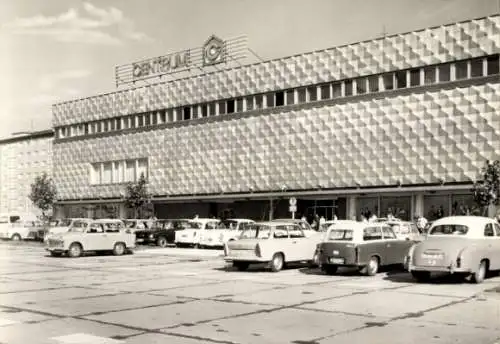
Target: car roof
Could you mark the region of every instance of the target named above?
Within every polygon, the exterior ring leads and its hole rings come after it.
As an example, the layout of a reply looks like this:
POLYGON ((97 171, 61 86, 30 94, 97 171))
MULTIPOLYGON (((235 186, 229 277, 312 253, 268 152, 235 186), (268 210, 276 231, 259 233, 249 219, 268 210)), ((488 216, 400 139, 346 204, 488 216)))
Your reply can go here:
POLYGON ((90 221, 93 221, 91 222, 100 223, 111 223, 109 222, 116 223, 122 223, 123 221, 119 219, 95 219, 90 221))
POLYGON ((274 227, 280 225, 290 225, 290 221, 285 221, 275 220, 271 220, 273 221, 269 221, 255 222, 256 225, 261 225, 272 226, 274 227))
POLYGON ((470 226, 484 225, 488 223, 492 223, 496 222, 495 220, 487 217, 477 216, 450 216, 446 217, 433 221, 433 226, 445 224, 460 224, 470 226))
POLYGON ((229 219, 225 219, 228 220, 242 222, 255 222, 254 220, 242 218, 227 218, 229 219))
POLYGON ((340 220, 342 221, 338 221, 330 226, 329 229, 335 229, 337 228, 342 229, 346 229, 361 230, 368 227, 387 227, 387 224, 382 222, 365 222, 350 220, 340 220))

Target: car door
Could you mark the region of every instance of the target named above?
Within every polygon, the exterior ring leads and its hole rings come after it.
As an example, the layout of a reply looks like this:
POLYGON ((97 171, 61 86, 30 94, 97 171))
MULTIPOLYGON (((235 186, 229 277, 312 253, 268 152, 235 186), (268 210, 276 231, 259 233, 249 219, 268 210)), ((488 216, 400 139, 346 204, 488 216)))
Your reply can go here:
POLYGON ((495 234, 495 238, 492 243, 493 245, 495 266, 491 268, 493 268, 499 270, 500 270, 500 226, 497 222, 493 224, 495 234))
POLYGON ((383 238, 382 230, 380 226, 369 226, 363 229, 363 242, 358 246, 359 252, 359 261, 362 263, 367 263, 372 256, 375 255, 379 256, 381 260, 381 264, 385 264, 385 260, 386 258, 384 254, 386 248, 386 244, 383 238))
POLYGON ((286 225, 279 225, 274 228, 272 242, 275 253, 280 251, 284 253, 285 257, 285 261, 294 261, 294 252, 291 241, 289 237, 288 229, 286 225))
POLYGON ((397 237, 392 228, 384 226, 382 229, 383 236, 385 243, 385 249, 384 253, 385 257, 384 262, 385 265, 400 264, 404 264, 404 259, 410 247, 413 243, 413 241, 397 237))
MULTIPOLYGON (((105 223, 104 225, 103 223, 104 231, 103 235, 104 239, 104 244, 103 242, 104 248, 102 249, 108 250, 112 250, 114 247, 115 243, 119 241, 123 241, 128 247, 128 243, 124 240, 124 233, 121 232, 121 227, 119 223, 105 223)), ((133 233, 128 233, 131 234, 133 233)))
POLYGON ((305 234, 303 229, 299 226, 295 224, 288 226, 288 232, 290 237, 291 247, 291 258, 295 261, 310 260, 314 255, 314 250, 315 246, 312 239, 307 238, 305 234))
POLYGON ((106 239, 104 236, 104 229, 101 223, 91 223, 87 229, 82 241, 83 241, 84 250, 104 250, 106 246, 106 239))
POLYGON ((496 251, 496 247, 497 239, 493 224, 494 223, 486 223, 484 230, 484 244, 482 248, 484 256, 488 257, 490 261, 490 269, 493 270, 497 269, 499 264, 497 257, 498 257, 498 253, 496 251))

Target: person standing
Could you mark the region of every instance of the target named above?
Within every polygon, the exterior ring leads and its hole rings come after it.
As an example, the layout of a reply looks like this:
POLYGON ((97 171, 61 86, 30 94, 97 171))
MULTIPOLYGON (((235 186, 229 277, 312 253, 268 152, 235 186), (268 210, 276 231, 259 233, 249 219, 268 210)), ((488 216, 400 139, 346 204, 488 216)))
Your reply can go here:
POLYGON ((426 227, 428 222, 426 218, 423 215, 419 214, 417 220, 417 228, 418 228, 420 232, 424 232, 424 231, 426 227))

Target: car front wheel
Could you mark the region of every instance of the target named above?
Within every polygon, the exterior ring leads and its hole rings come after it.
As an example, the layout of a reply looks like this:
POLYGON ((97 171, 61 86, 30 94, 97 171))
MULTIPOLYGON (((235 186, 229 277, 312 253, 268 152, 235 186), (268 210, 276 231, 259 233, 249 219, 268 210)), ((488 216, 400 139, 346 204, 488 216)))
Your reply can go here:
POLYGON ((277 272, 281 270, 283 268, 284 264, 284 257, 282 253, 275 253, 271 261, 271 269, 273 272, 277 272))
POLYGON ((74 243, 70 245, 68 252, 68 256, 74 258, 79 257, 82 255, 83 251, 82 246, 78 243, 74 243))
POLYGON ((162 236, 157 239, 157 246, 161 247, 163 248, 167 246, 167 239, 164 237, 162 236))
POLYGON ((113 250, 113 254, 117 256, 122 255, 124 254, 126 250, 126 246, 122 243, 120 242, 115 244, 113 250))
POLYGON ((479 265, 478 270, 472 274, 472 282, 478 284, 482 283, 484 280, 486 276, 488 268, 487 263, 485 260, 482 260, 479 265))
POLYGON ((14 241, 19 241, 21 240, 21 236, 20 235, 16 233, 17 234, 12 235, 11 240, 14 241))

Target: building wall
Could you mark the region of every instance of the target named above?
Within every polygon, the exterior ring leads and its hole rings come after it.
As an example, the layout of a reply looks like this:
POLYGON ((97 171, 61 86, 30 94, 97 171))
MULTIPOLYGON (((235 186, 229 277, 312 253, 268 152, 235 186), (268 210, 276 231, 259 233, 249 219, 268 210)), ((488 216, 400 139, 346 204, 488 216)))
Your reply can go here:
POLYGON ((145 87, 136 88, 58 104, 53 107, 53 123, 54 127, 112 117, 216 100, 263 92, 380 73, 494 54, 500 52, 500 16, 499 15, 400 34, 293 56, 178 80, 160 83, 145 87))
POLYGON ((124 185, 89 185, 90 163, 136 158, 148 158, 150 190, 157 195, 216 194, 220 193, 279 190, 285 185, 288 190, 366 186, 462 182, 473 181, 486 159, 500 159, 500 82, 486 84, 434 89, 422 88, 406 94, 396 92, 386 97, 363 98, 356 101, 317 106, 304 105, 290 110, 279 109, 257 116, 229 117, 202 124, 190 124, 164 129, 114 135, 105 137, 62 142, 54 145, 55 177, 62 199, 78 199, 120 196, 124 185))
POLYGON ((53 138, 50 134, 43 137, 34 137, 28 136, 21 138, 0 141, 0 212, 15 212, 39 214, 39 211, 33 205, 28 196, 31 191, 30 185, 33 183, 35 178, 45 172, 52 177, 52 148, 53 138))

